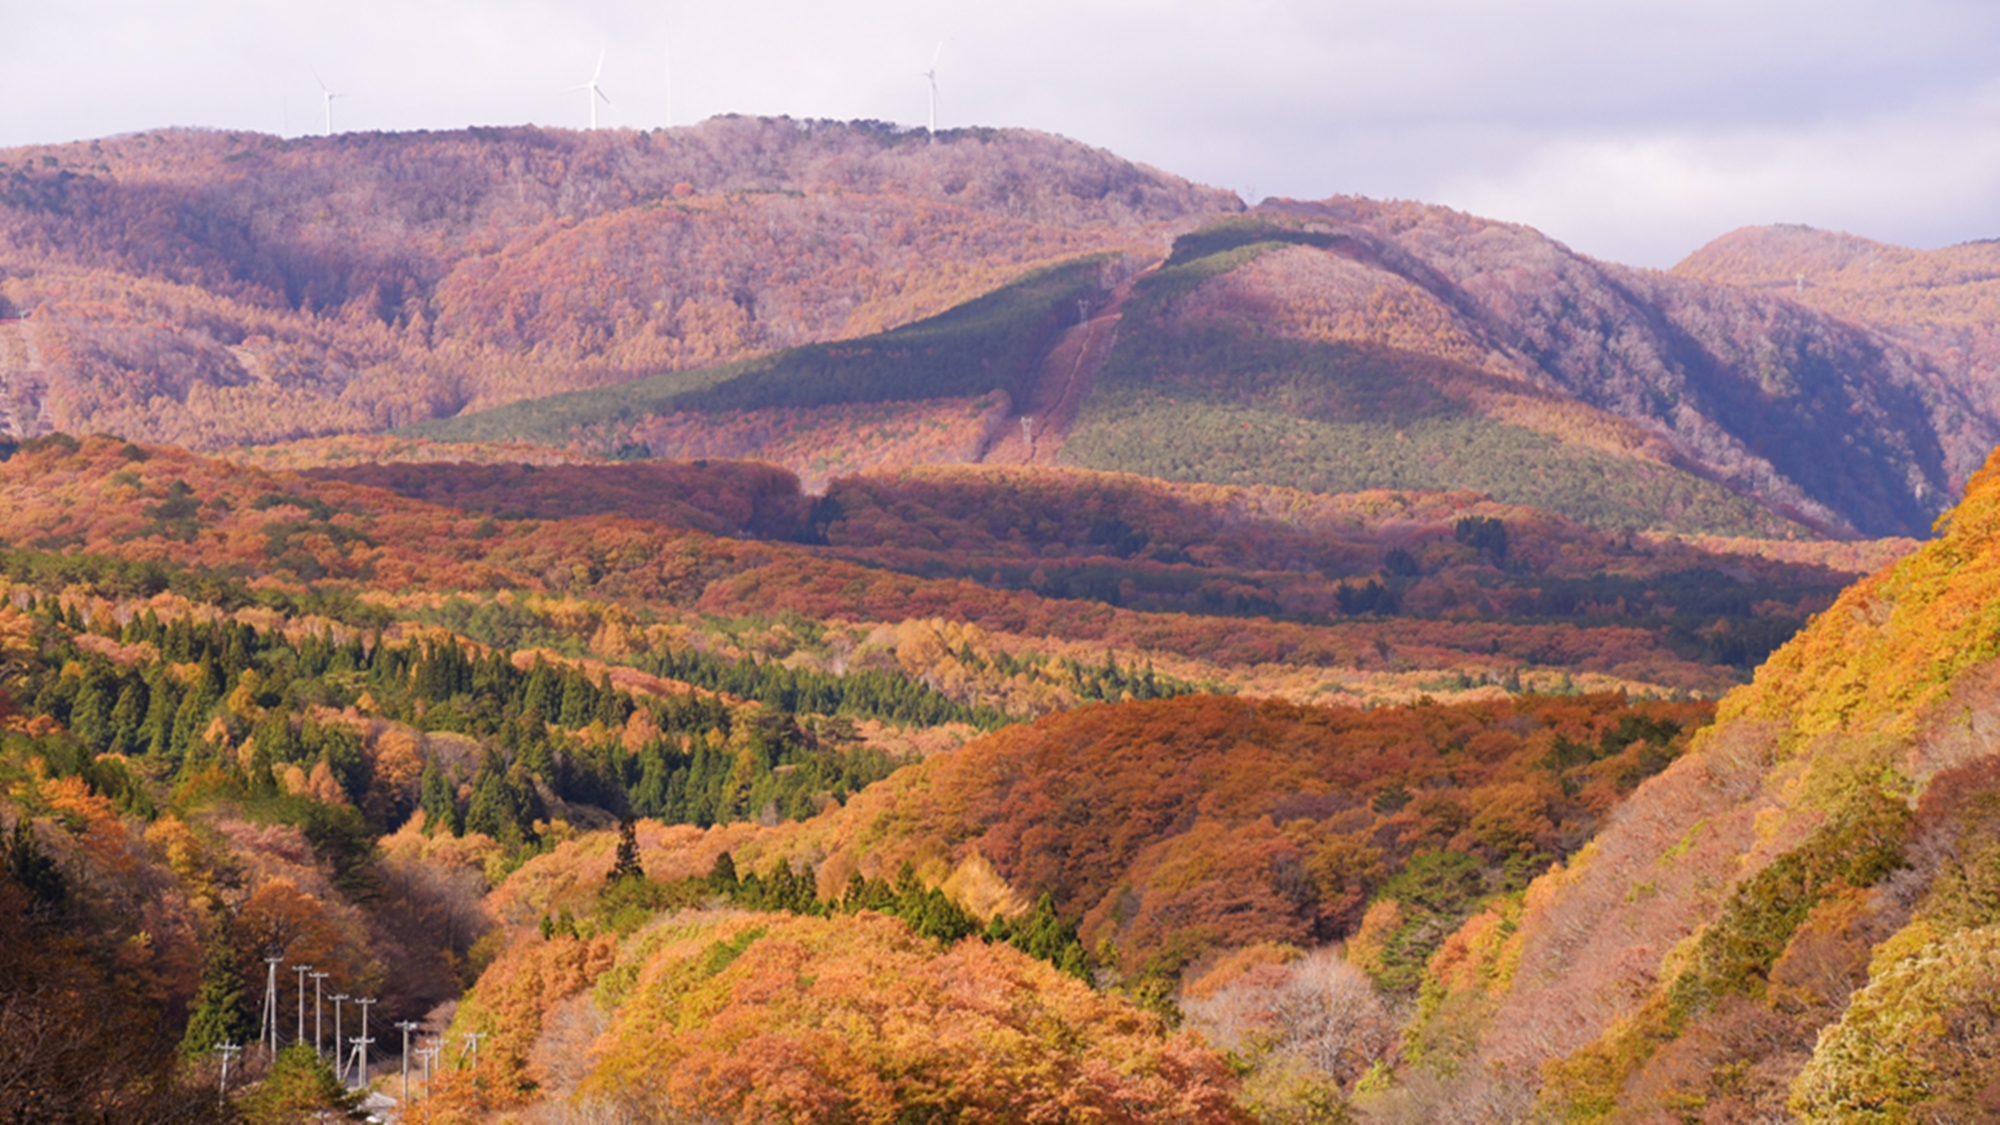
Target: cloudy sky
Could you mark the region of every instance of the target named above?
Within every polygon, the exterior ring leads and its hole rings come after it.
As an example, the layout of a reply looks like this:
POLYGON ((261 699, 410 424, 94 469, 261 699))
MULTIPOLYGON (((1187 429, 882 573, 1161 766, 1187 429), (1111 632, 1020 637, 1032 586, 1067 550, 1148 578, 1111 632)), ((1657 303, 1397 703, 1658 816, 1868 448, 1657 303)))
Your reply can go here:
POLYGON ((337 130, 409 129, 526 122, 579 127, 589 120, 582 84, 603 57, 601 125, 650 128, 726 112, 923 122, 928 108, 924 71, 936 54, 941 123, 1022 126, 1055 132, 1239 193, 1316 198, 1338 193, 1422 199, 1538 226, 1588 254, 1665 267, 1717 234, 1748 223, 1798 222, 1921 247, 2000 235, 2000 9, 1992 0, 1506 0, 881 0, 319 0, 0 0, 0 146, 57 142, 181 124, 297 134, 322 128, 321 78, 334 90, 337 130))

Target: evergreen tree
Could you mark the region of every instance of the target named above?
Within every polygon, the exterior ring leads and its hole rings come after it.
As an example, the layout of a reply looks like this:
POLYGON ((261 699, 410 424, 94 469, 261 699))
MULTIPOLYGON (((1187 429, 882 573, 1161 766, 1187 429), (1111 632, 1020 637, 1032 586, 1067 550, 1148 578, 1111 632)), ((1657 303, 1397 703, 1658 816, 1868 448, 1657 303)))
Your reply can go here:
POLYGON ((300 1043, 287 1047, 280 1051, 268 1075, 259 1087, 238 1104, 245 1118, 256 1125, 286 1123, 316 1119, 325 1110, 341 1116, 351 1116, 361 1099, 362 1092, 346 1090, 327 1061, 309 1044, 300 1043))
POLYGON ((426 834, 434 834, 441 829, 455 836, 463 835, 463 825, 460 820, 453 791, 450 783, 433 759, 427 763, 420 779, 420 806, 426 814, 424 829, 426 834))
POLYGON ((236 964, 227 918, 219 916, 215 932, 204 954, 201 986, 180 1045, 181 1056, 190 1060, 204 1057, 218 1045, 226 1043, 244 1044, 252 1033, 251 1017, 241 975, 236 964))
POLYGON ((610 881, 617 882, 629 879, 643 879, 645 875, 640 859, 636 837, 636 822, 629 817, 621 821, 619 828, 619 838, 614 865, 609 876, 610 881))
POLYGON ((22 887, 29 895, 36 914, 46 917, 59 913, 67 898, 67 883, 53 858, 45 853, 27 817, 17 818, 10 831, 0 834, 0 872, 22 887))

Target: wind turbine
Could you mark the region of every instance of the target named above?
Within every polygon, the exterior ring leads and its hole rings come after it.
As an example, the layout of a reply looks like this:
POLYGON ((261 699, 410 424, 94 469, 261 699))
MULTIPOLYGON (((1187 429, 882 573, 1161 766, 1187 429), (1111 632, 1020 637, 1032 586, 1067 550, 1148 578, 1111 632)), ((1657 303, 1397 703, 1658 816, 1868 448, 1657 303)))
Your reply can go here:
POLYGON ((565 92, 588 91, 590 110, 590 129, 595 130, 597 126, 597 103, 600 98, 607 105, 613 104, 597 84, 601 75, 605 54, 601 51, 599 61, 591 79, 587 83, 571 88, 565 92))
POLYGON ((930 90, 928 136, 930 144, 935 142, 937 115, 938 90, 936 76, 936 68, 945 41, 941 39, 937 43, 931 67, 921 75, 928 80, 930 90))
POLYGON ((332 111, 334 99, 345 95, 330 90, 315 71, 314 76, 323 93, 325 119, 324 134, 330 137, 333 131, 332 111))

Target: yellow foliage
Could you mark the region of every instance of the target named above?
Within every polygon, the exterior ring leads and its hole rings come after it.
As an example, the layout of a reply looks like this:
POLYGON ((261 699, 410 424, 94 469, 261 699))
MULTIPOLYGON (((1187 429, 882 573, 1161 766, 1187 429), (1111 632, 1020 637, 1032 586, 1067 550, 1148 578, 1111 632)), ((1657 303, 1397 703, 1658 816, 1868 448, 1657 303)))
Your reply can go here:
POLYGON ((1349 961, 1372 974, 1381 974, 1386 968, 1383 960, 1387 940, 1402 924, 1405 917, 1397 900, 1385 898, 1376 901, 1369 906, 1359 927, 1346 943, 1346 956, 1349 961))

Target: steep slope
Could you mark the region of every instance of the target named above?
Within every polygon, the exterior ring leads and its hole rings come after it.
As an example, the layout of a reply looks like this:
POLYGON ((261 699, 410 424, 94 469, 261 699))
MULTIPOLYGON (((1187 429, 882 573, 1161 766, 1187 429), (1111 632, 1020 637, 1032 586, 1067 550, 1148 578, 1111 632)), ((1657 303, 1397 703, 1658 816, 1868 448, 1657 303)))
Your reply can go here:
POLYGON ((993 130, 944 132, 936 145, 879 124, 731 118, 659 133, 498 130, 283 140, 262 135, 178 131, 0 152, 0 321, 0 395, 15 433, 106 430, 200 446, 368 430, 530 396, 737 359, 796 344, 878 332, 966 301, 1033 266, 1091 251, 1155 245, 1173 230, 1241 207, 1235 199, 1045 134, 993 130))
POLYGON ((1670 1108, 1699 1120, 1766 1119, 1789 1112, 1811 1120, 1973 1120, 1991 1112, 1995 908, 1997 768, 1995 636, 2000 634, 2000 475, 1991 464, 1975 478, 1939 541, 1854 587, 1729 698, 1689 754, 1640 789, 1585 852, 1529 889, 1513 941, 1487 950, 1485 972, 1458 973, 1439 1017, 1458 1024, 1439 1041, 1470 1042, 1466 1027, 1487 1021, 1478 1052, 1432 1060, 1477 1088, 1438 1096, 1483 1098, 1552 1120, 1632 1120, 1670 1108))
POLYGON ((2000 244, 1983 240, 1925 252, 1797 225, 1776 225, 1735 230, 1705 245, 1673 268, 1673 275, 1775 293, 1917 345, 1932 356, 1972 401, 1990 416, 2000 410, 2000 320, 2000 244))
POLYGON ((1758 506, 1836 533, 1921 534, 2000 434, 1923 352, 1783 299, 1589 261, 1530 230, 1429 207, 1343 199, 1314 204, 1281 202, 1181 240, 1166 269, 1142 282, 1113 354, 1067 448, 1076 462, 1190 479, 1279 481, 1331 492, 1370 486, 1471 487, 1603 525, 1755 526, 1758 506))

